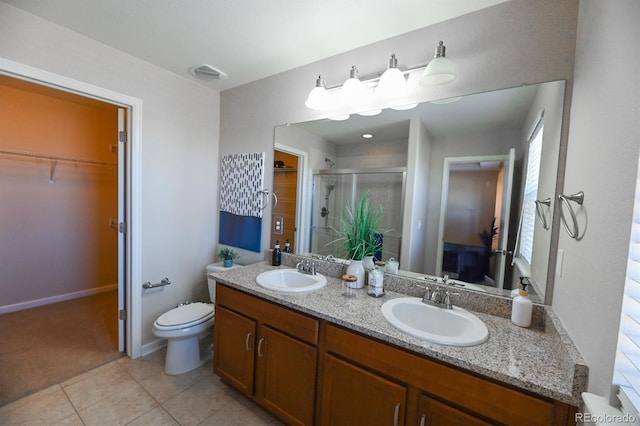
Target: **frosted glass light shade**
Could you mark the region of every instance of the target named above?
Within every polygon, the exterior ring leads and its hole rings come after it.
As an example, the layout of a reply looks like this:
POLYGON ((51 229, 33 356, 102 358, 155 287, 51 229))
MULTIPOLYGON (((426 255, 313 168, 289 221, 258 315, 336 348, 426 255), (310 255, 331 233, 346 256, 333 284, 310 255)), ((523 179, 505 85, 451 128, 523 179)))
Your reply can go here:
POLYGON ((406 89, 406 81, 402 72, 397 68, 388 68, 382 75, 375 90, 376 96, 389 97, 400 94, 406 89))
POLYGON ((348 105, 356 105, 362 103, 364 92, 362 84, 358 78, 348 78, 342 86, 340 90, 340 95, 342 102, 348 105))
POLYGON ((305 104, 308 108, 318 110, 323 110, 327 109, 331 106, 330 97, 328 92, 326 88, 326 84, 324 80, 321 75, 320 75, 316 81, 316 85, 309 94, 305 104))
POLYGON ((319 110, 328 109, 330 103, 328 91, 322 87, 314 87, 309 94, 305 104, 309 109, 319 110))
POLYGON ((420 85, 424 87, 445 84, 454 81, 457 77, 453 64, 447 57, 436 57, 429 62, 419 82, 420 85))

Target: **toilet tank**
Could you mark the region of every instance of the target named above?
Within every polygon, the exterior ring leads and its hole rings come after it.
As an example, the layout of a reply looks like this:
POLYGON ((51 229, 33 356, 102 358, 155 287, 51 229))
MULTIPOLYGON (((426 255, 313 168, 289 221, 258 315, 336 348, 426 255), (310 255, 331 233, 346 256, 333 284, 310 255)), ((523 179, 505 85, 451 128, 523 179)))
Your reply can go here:
POLYGON ((211 303, 215 303, 215 279, 209 276, 214 273, 226 271, 234 269, 241 267, 241 265, 237 265, 235 264, 230 267, 224 267, 222 262, 217 262, 219 263, 214 263, 207 266, 206 271, 207 280, 210 299, 211 303))

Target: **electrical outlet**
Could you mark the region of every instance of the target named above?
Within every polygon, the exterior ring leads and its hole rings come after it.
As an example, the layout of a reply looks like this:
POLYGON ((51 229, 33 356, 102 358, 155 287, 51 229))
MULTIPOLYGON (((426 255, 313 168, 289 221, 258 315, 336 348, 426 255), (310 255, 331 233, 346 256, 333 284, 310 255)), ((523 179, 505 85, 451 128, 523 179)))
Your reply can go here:
POLYGON ((283 224, 283 217, 274 217, 273 220, 273 233, 278 234, 282 234, 284 225, 283 224))

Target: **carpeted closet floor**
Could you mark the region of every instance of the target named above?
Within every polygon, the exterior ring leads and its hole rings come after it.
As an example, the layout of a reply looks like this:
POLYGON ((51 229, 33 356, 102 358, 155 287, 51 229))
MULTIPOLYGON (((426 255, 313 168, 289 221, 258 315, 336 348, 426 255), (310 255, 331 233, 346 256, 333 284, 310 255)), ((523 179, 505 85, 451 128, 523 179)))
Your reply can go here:
POLYGON ((104 293, 20 311, 0 315, 0 406, 27 395, 119 358, 123 355, 118 352, 117 322, 117 291, 110 291, 104 293))

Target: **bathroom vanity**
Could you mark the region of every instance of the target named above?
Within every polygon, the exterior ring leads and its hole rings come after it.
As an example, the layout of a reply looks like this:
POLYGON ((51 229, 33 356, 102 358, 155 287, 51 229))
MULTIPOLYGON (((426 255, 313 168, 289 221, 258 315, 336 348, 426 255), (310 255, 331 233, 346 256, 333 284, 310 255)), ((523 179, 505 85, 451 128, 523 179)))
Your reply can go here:
POLYGON ((587 368, 570 340, 564 336, 551 311, 543 328, 521 329, 505 318, 475 311, 489 329, 490 339, 481 345, 466 347, 443 346, 416 339, 394 328, 383 319, 380 309, 385 300, 406 295, 389 289, 384 297, 378 299, 367 296, 364 290, 351 299, 343 298, 340 280, 327 276, 328 286, 315 292, 299 294, 274 292, 257 286, 255 279, 259 273, 276 268, 264 262, 216 274, 217 290, 214 360, 214 371, 226 383, 236 388, 289 424, 350 425, 358 424, 385 425, 487 424, 550 425, 573 424, 582 391, 586 389, 587 368))

